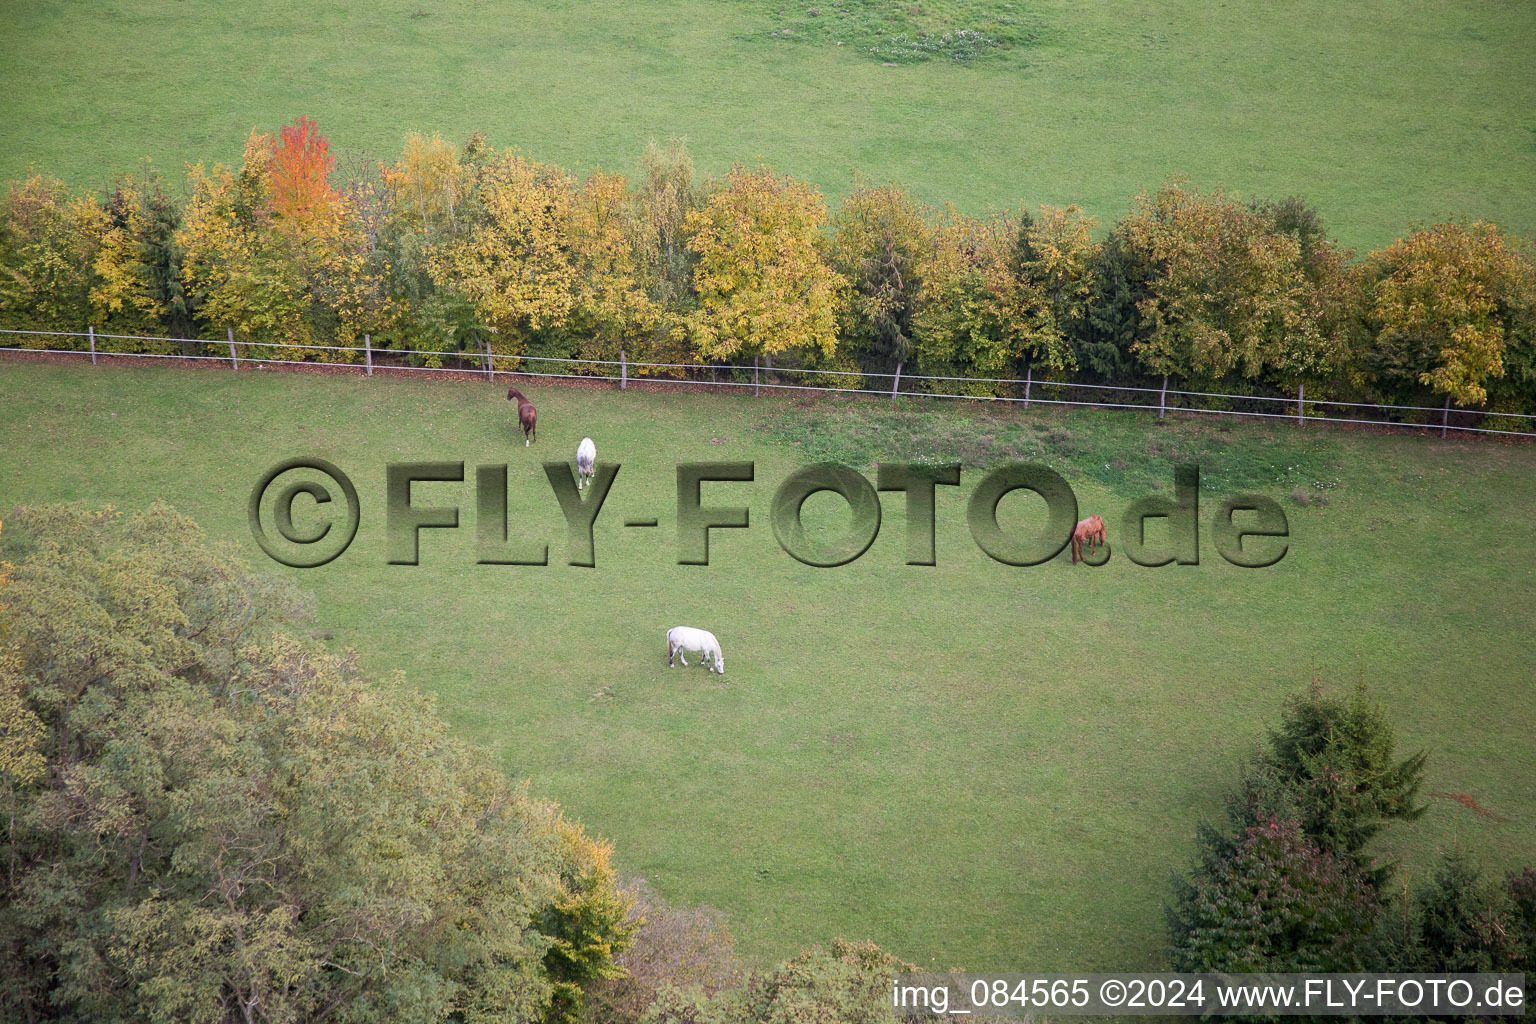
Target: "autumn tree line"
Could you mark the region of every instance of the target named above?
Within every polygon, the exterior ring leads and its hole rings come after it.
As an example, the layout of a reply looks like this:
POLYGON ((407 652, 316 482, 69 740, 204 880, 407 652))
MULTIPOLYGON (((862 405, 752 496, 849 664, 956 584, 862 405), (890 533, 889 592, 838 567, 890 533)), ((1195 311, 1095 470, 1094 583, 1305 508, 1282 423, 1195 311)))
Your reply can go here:
MULTIPOLYGON (((1426 226, 1362 257, 1332 241, 1316 210, 1299 198, 1245 201, 1177 179, 1136 197, 1132 211, 1105 231, 1076 205, 974 217, 919 202, 899 186, 859 184, 833 214, 815 187, 768 169, 737 167, 717 181, 699 178, 681 142, 647 148, 637 180, 599 170, 582 178, 472 137, 461 147, 411 134, 394 163, 358 160, 342 168, 312 121, 302 118, 273 135, 251 134, 240 167, 189 167, 183 196, 150 170, 122 175, 103 196, 76 192, 42 175, 9 185, 0 208, 0 328, 158 337, 285 343, 281 358, 356 359, 363 340, 409 364, 439 365, 444 357, 408 353, 493 353, 506 369, 521 355, 689 364, 751 364, 867 374, 865 386, 890 389, 893 374, 954 378, 943 390, 981 396, 1009 393, 1015 379, 1127 385, 1168 379, 1177 389, 1292 395, 1303 385, 1309 398, 1536 413, 1536 259, 1531 242, 1484 221, 1426 226)), ((101 350, 183 351, 178 342, 102 340, 101 350)))

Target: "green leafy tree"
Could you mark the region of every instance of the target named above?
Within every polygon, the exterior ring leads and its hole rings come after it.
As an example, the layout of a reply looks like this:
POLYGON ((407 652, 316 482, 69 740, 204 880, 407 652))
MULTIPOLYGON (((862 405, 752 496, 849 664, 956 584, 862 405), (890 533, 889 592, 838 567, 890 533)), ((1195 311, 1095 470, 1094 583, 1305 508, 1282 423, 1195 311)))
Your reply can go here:
POLYGON ((683 908, 669 905, 644 879, 634 879, 621 886, 631 901, 627 921, 634 930, 633 941, 615 960, 623 975, 606 978, 589 987, 586 993, 586 1019, 594 1024, 629 1024, 640 1019, 659 997, 663 989, 694 989, 703 999, 739 984, 743 972, 735 954, 735 943, 722 913, 709 907, 683 908))
POLYGON ((1201 824, 1197 830, 1197 859, 1191 872, 1174 880, 1174 899, 1167 912, 1175 969, 1195 971, 1366 971, 1383 958, 1372 951, 1393 945, 1394 924, 1380 910, 1380 892, 1392 869, 1370 863, 1363 848, 1391 820, 1416 820, 1426 809, 1415 802, 1427 754, 1397 759, 1394 733, 1378 705, 1359 686, 1348 699, 1329 698, 1315 685, 1291 705, 1245 772, 1240 788, 1228 798, 1226 827, 1201 824))
POLYGON ((841 336, 845 345, 871 370, 900 373, 915 349, 914 319, 926 296, 922 267, 930 257, 931 231, 925 211, 897 186, 860 186, 846 198, 834 222, 831 256, 833 267, 852 284, 850 299, 844 308, 841 336))
POLYGON ((19 1020, 275 1022, 306 1021, 535 1021, 547 1018, 557 983, 545 956, 566 940, 588 976, 612 970, 603 955, 623 947, 624 929, 605 930, 618 912, 590 840, 571 846, 573 829, 550 803, 534 800, 447 732, 426 698, 369 684, 350 656, 329 655, 276 632, 305 605, 288 585, 259 578, 163 505, 127 518, 70 506, 20 510, 7 524, 6 541, 24 540, 11 583, 0 594, 0 627, 9 654, 0 664, 0 791, 9 827, 0 841, 0 1017, 19 1020))
MULTIPOLYGON (((378 184, 360 192, 356 206, 360 211, 377 205, 375 245, 388 272, 382 290, 403 312, 379 342, 412 351, 438 353, 480 349, 492 334, 471 296, 453 288, 439 286, 432 271, 446 247, 466 243, 486 220, 478 183, 493 154, 480 133, 473 134, 462 147, 456 147, 436 135, 429 139, 411 132, 395 164, 380 167, 378 184)), ((416 365, 442 366, 441 355, 409 357, 416 365)))
POLYGON ((674 137, 664 147, 651 139, 641 159, 641 174, 634 194, 630 223, 634 238, 633 247, 643 267, 642 277, 651 299, 666 310, 694 305, 693 279, 698 254, 689 246, 688 218, 708 201, 712 188, 696 180, 695 169, 684 140, 674 137))
POLYGON ((1279 229, 1269 215, 1234 201, 1219 190, 1205 195, 1176 180, 1165 183, 1155 195, 1140 194, 1136 209, 1121 222, 1118 229, 1136 261, 1147 269, 1147 296, 1137 303, 1143 334, 1132 349, 1146 372, 1176 376, 1197 384, 1214 384, 1229 378, 1260 379, 1268 377, 1286 384, 1332 376, 1343 355, 1344 336, 1326 315, 1316 285, 1308 279, 1299 235, 1279 229))
POLYGON ((1073 204, 1064 209, 1042 206, 1038 217, 1026 217, 1019 231, 1019 273, 1029 290, 1029 331, 1025 339, 1026 358, 1043 365, 1047 371, 1061 372, 1077 368, 1075 353, 1070 339, 1082 333, 1093 293, 1093 271, 1102 247, 1091 238, 1096 222, 1073 204))
POLYGON ((1077 366, 1106 382, 1120 382, 1129 378, 1138 370, 1132 350, 1143 339, 1138 304, 1149 297, 1144 268, 1138 262, 1118 228, 1110 232, 1092 263, 1089 273, 1089 289, 1082 320, 1071 337, 1077 366))
MULTIPOLYGON (((183 216, 179 203, 167 195, 159 175, 147 168, 142 173, 118 177, 105 204, 106 221, 93 266, 96 281, 90 292, 91 317, 98 331, 106 334, 192 338, 195 328, 188 309, 185 290, 180 277, 181 254, 175 238, 183 216)), ((97 343, 108 351, 168 353, 177 348, 173 343, 109 338, 97 343)))
POLYGON ((1445 857, 1419 900, 1420 935, 1426 964, 1434 964, 1433 970, 1464 972, 1493 972, 1517 969, 1527 953, 1508 890, 1484 874, 1479 866, 1465 854, 1453 853, 1445 857))
POLYGON ((554 986, 549 1020, 565 1024, 583 1019, 586 990, 595 982, 620 978, 623 972, 616 959, 631 945, 637 925, 630 917, 634 899, 618 885, 612 862, 612 844, 589 838, 579 824, 567 820, 551 804, 553 829, 561 844, 561 867, 557 894, 540 918, 540 929, 551 942, 543 960, 554 986))
MULTIPOLYGON (((1007 216, 983 220, 964 216, 947 209, 936 226, 931 256, 923 270, 928 297, 914 319, 917 370, 924 376, 1003 379, 1015 378, 1031 319, 1024 305, 1018 263, 1019 225, 1007 216)), ((997 393, 998 386, 980 379, 943 381, 944 388, 983 397, 997 393)))
POLYGON ((220 339, 232 328, 241 341, 269 341, 300 347, 300 351, 263 348, 247 348, 247 357, 299 359, 314 353, 302 349, 326 341, 317 338, 312 317, 315 298, 296 237, 275 230, 272 196, 273 143, 271 137, 253 132, 248 140, 243 163, 238 170, 217 166, 210 172, 197 165, 189 170, 192 196, 175 243, 182 252, 181 279, 204 338, 220 339))

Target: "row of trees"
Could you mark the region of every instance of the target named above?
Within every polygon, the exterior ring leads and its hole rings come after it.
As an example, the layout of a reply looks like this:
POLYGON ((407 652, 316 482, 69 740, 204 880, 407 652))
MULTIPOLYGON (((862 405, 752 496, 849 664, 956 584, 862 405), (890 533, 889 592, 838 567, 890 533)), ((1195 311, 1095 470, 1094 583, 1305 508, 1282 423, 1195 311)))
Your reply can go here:
POLYGON ((1193 870, 1177 878, 1168 912, 1174 970, 1188 971, 1263 972, 1524 972, 1529 976, 1536 957, 1536 870, 1528 867, 1503 879, 1488 877, 1474 859, 1457 850, 1445 855, 1430 875, 1414 884, 1395 884, 1396 865, 1377 861, 1367 847, 1389 822, 1417 820, 1426 808, 1417 801, 1427 756, 1423 751, 1398 760, 1393 730, 1380 709, 1360 688, 1344 699, 1325 696, 1315 684, 1311 692, 1293 704, 1254 757, 1228 802, 1225 824, 1200 826, 1193 870))
MULTIPOLYGON (((1530 243, 1483 222, 1434 224, 1360 258, 1331 241, 1315 210, 1299 199, 1246 202, 1175 179, 1146 195, 1100 239, 1096 221, 1075 206, 974 217, 920 203, 896 185, 856 187, 834 216, 813 186, 765 169, 736 168, 720 180, 699 180, 681 142, 647 149, 637 181, 598 171, 584 179, 472 138, 461 147, 412 135, 393 165, 361 160, 340 172, 326 139, 304 118, 273 136, 252 133, 240 168, 190 168, 185 199, 148 171, 121 177, 104 197, 77 193, 43 176, 10 185, 0 207, 0 327, 136 335, 278 341, 301 347, 375 345, 404 350, 611 358, 656 362, 749 362, 872 373, 984 378, 1123 382, 1160 378, 1207 390, 1238 386, 1293 393, 1303 383, 1315 397, 1536 411, 1536 264, 1530 243)), ((952 386, 983 396, 997 386, 964 380, 952 386)))
POLYGON ((669 907, 641 882, 618 882, 609 844, 590 836, 555 805, 507 779, 478 751, 451 738, 425 698, 364 678, 353 661, 284 632, 303 622, 308 602, 285 582, 259 576, 163 504, 129 517, 76 505, 21 509, 4 525, 10 562, 0 562, 0 1017, 7 1021, 204 1022, 211 1024, 393 1022, 781 1024, 800 1019, 889 1022, 887 976, 905 966, 870 944, 810 949, 772 972, 744 971, 718 914, 669 907))

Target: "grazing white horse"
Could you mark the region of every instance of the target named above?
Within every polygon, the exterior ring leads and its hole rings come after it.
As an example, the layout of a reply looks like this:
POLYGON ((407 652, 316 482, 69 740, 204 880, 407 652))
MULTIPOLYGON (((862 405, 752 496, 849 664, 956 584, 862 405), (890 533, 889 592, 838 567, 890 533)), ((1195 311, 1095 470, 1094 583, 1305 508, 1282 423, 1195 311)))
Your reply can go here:
POLYGON ((584 483, 590 483, 594 474, 595 458, 595 443, 589 438, 583 438, 577 450, 578 490, 582 489, 584 483))
POLYGON ((694 652, 699 654, 701 662, 708 666, 713 661, 712 671, 724 675, 723 657, 719 643, 713 633, 705 630, 689 627, 673 627, 667 634, 669 668, 673 666, 674 655, 686 668, 687 664, 684 652, 694 652))

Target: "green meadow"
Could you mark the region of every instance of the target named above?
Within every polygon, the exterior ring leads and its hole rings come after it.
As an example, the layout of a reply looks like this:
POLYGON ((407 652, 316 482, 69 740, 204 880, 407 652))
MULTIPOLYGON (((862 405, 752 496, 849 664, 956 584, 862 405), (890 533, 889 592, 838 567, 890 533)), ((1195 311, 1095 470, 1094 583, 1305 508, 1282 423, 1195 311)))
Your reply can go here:
POLYGON ((1342 243, 1366 250, 1424 223, 1455 217, 1493 218, 1517 233, 1536 233, 1536 77, 1530 74, 1536 7, 1522 0, 1243 3, 1046 0, 650 0, 386 0, 380 4, 212 0, 138 0, 128 3, 39 0, 5 5, 0 42, 0 88, 8 102, 0 133, 0 178, 18 178, 34 168, 95 189, 147 158, 177 181, 186 162, 237 162, 250 129, 272 130, 306 113, 351 157, 393 160, 408 130, 459 140, 481 128, 492 142, 585 174, 597 166, 631 173, 648 138, 685 137, 703 173, 762 162, 817 184, 834 200, 860 179, 903 182, 922 198, 976 212, 1016 205, 1079 203, 1106 224, 1127 210, 1135 193, 1177 173, 1251 197, 1308 196, 1342 243))
MULTIPOLYGON (((1414 879, 1443 851, 1459 847, 1499 872, 1530 862, 1536 824, 1532 604, 1536 591, 1536 448, 1490 440, 1355 432, 1315 425, 1157 421, 1147 414, 1007 408, 988 404, 526 387, 539 410, 538 442, 524 446, 502 382, 6 362, 0 373, 0 517, 20 503, 78 500, 133 509, 164 498, 257 565, 292 578, 314 597, 313 618, 298 628, 334 649, 351 648, 385 684, 431 692, 455 729, 614 843, 623 870, 645 874, 669 900, 721 907, 751 960, 764 964, 834 936, 873 940, 908 960, 980 970, 1152 969, 1161 964, 1169 873, 1189 862, 1197 819, 1218 815, 1223 793, 1287 700, 1316 678, 1335 692, 1365 681, 1395 724, 1403 751, 1430 748, 1424 819, 1392 828, 1378 848, 1414 879), (804 566, 778 548, 768 517, 774 489, 798 466, 837 460, 873 477, 879 461, 961 460, 962 485, 938 489, 937 566, 907 566, 904 500, 885 493, 882 530, 863 557, 838 569, 804 566), (965 500, 987 470, 1010 461, 1044 462, 1071 482, 1081 512, 1105 516, 1112 555, 1102 568, 1073 566, 1066 554, 1033 568, 1006 566, 982 554, 966 528, 965 500), (288 569, 266 558, 251 537, 246 500, 264 470, 293 455, 326 458, 352 477, 361 499, 361 528, 347 552, 319 569, 288 569), (1200 564, 1144 569, 1118 551, 1124 510, 1141 495, 1171 490, 1175 463, 1202 468, 1200 564), (387 565, 383 506, 387 463, 462 460, 468 480, 416 484, 415 504, 459 507, 460 528, 422 531, 419 565, 387 565), (540 463, 571 460, 583 435, 620 470, 596 524, 594 568, 566 565, 566 527, 540 463), (696 461, 752 461, 754 482, 705 484, 705 505, 749 507, 750 527, 711 533, 709 566, 677 565, 676 465, 696 461), (1291 530, 1284 559, 1268 569, 1238 569, 1216 554, 1209 526, 1224 495, 1255 490, 1282 502, 1291 530), (507 464, 511 537, 549 545, 548 566, 477 565, 474 466, 507 464), (725 649, 725 676, 665 666, 665 630, 677 624, 714 630, 725 649)), ((813 536, 834 537, 847 525, 843 505, 824 493, 805 504, 813 536)), ((1039 502, 1021 492, 1003 499, 998 518, 1009 531, 1038 526, 1039 502)), ((313 526, 324 510, 300 500, 299 526, 313 526)))

